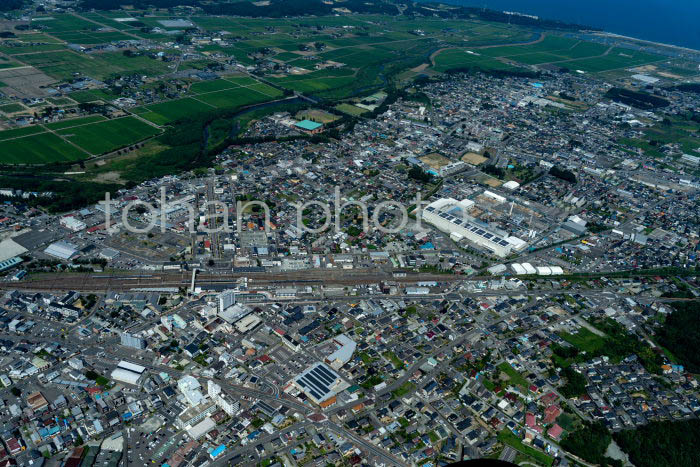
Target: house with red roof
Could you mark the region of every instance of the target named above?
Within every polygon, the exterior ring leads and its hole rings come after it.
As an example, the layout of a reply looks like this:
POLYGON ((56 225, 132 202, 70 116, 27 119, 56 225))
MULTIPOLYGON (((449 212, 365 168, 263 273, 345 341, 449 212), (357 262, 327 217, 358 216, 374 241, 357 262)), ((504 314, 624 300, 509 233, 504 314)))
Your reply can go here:
POLYGON ((550 406, 546 408, 544 412, 545 414, 544 420, 543 420, 545 424, 548 424, 554 422, 561 412, 561 409, 556 405, 550 405, 550 406))
POLYGON ((547 432, 548 436, 555 440, 559 440, 563 432, 563 428, 557 424, 555 423, 547 432))

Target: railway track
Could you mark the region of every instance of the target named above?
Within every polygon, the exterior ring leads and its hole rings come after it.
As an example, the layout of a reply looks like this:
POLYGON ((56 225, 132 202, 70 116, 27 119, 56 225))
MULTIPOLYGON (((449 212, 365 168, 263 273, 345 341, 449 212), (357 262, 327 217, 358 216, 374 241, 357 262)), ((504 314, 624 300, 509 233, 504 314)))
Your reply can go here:
MULTIPOLYGON (((299 271, 283 273, 254 273, 198 274, 196 284, 203 287, 212 286, 233 285, 244 276, 253 286, 286 285, 364 285, 387 281, 401 283, 434 282, 450 283, 467 279, 465 276, 428 274, 411 274, 401 277, 394 277, 390 272, 364 271, 299 271)), ((140 288, 190 287, 190 275, 184 273, 162 274, 124 274, 116 275, 94 274, 80 274, 76 275, 60 273, 38 277, 21 282, 10 282, 0 283, 0 289, 46 290, 107 291, 105 290, 122 291, 140 288)), ((479 279, 470 276, 469 280, 479 279)))

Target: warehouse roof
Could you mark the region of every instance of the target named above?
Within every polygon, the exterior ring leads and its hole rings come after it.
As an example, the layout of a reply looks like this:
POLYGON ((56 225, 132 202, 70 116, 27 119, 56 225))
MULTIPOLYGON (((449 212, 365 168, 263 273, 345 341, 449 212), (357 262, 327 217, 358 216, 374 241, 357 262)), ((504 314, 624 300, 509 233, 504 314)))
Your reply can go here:
POLYGON ((63 241, 59 241, 51 244, 44 251, 44 253, 50 256, 53 256, 62 259, 69 259, 75 255, 78 251, 76 246, 70 243, 63 241))
POLYGON ((9 269, 21 263, 23 261, 18 257, 14 257, 9 259, 1 261, 0 262, 0 271, 5 271, 3 270, 9 269))
POLYGON ((296 126, 305 130, 307 130, 312 131, 317 129, 322 126, 322 124, 308 120, 305 119, 296 123, 295 126, 296 126))
POLYGON ((296 377, 295 382, 303 391, 308 396, 316 403, 320 403, 336 395, 335 388, 340 380, 340 376, 334 371, 326 365, 322 363, 317 363, 306 370, 296 377))
POLYGON ((27 249, 15 242, 10 238, 0 241, 0 263, 27 252, 27 249))

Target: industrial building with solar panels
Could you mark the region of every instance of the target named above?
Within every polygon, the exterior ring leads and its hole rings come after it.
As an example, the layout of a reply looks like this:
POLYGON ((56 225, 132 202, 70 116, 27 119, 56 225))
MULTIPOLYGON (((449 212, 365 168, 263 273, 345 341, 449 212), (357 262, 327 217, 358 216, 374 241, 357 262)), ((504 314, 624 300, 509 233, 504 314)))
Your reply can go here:
POLYGON ((458 241, 464 238, 473 243, 485 248, 499 257, 505 257, 515 251, 520 251, 526 247, 527 243, 519 238, 510 235, 506 232, 486 224, 466 214, 466 210, 470 209, 475 203, 468 199, 460 201, 450 198, 444 198, 435 201, 422 210, 422 219, 440 230, 449 234, 453 240, 458 241))
POLYGON ((312 366, 297 376, 294 380, 294 385, 315 403, 319 405, 333 397, 348 386, 339 375, 324 363, 317 363, 312 366))

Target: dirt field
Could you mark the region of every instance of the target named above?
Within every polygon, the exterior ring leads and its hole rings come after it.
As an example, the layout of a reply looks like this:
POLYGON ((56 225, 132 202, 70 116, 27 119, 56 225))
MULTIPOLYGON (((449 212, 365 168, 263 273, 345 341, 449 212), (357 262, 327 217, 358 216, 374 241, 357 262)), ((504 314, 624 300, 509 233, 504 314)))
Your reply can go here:
POLYGON ((449 164, 450 160, 438 153, 433 153, 426 155, 419 158, 420 160, 435 170, 438 170, 443 167, 449 164))
POLYGON ((20 98, 41 97, 45 97, 49 95, 43 87, 48 86, 56 82, 56 80, 48 76, 36 68, 28 66, 0 70, 0 80, 7 86, 2 89, 4 93, 9 96, 13 95, 20 98))
POLYGON ((480 155, 476 153, 470 152, 465 154, 464 154, 461 159, 462 161, 466 162, 475 166, 477 166, 483 163, 488 160, 487 158, 480 155))
POLYGON ((297 113, 296 118, 300 120, 307 119, 320 123, 325 124, 332 122, 340 118, 339 116, 330 113, 322 110, 316 109, 310 109, 297 113))

